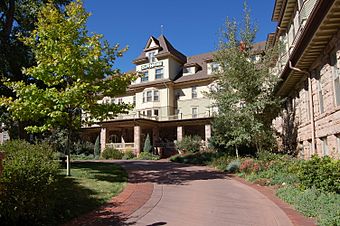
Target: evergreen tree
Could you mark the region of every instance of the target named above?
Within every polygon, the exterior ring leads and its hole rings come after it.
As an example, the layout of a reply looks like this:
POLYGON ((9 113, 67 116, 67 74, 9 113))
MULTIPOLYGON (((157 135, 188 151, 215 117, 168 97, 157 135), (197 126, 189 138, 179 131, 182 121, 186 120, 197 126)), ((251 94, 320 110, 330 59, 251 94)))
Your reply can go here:
POLYGON ((146 152, 150 153, 152 152, 152 148, 153 148, 151 144, 150 137, 148 133, 147 136, 145 140, 144 145, 143 151, 146 152))
POLYGON ((94 155, 95 159, 99 159, 100 153, 100 140, 99 136, 97 136, 94 147, 94 155))

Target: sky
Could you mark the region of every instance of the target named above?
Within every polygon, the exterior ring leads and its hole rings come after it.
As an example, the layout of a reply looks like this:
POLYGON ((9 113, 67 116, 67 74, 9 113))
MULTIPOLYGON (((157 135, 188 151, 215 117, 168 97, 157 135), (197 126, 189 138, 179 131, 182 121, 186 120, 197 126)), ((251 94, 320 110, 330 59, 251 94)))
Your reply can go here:
MULTIPOLYGON (((109 41, 112 45, 119 43, 121 47, 129 46, 129 50, 124 55, 124 56, 116 61, 116 67, 125 72, 135 68, 132 62, 141 52, 145 46, 148 39, 151 35, 157 37, 162 34, 161 25, 163 25, 163 33, 165 36, 175 48, 187 56, 190 56, 216 50, 220 32, 227 17, 234 18, 239 21, 242 20, 243 4, 243 0, 150 0, 146 1, 140 0, 84 0, 84 5, 87 11, 92 14, 87 23, 89 31, 104 35, 104 38, 109 41)), ((274 0, 248 0, 248 5, 250 6, 252 19, 257 23, 259 30, 255 41, 262 41, 266 40, 268 34, 274 31, 276 23, 271 22, 274 0)))

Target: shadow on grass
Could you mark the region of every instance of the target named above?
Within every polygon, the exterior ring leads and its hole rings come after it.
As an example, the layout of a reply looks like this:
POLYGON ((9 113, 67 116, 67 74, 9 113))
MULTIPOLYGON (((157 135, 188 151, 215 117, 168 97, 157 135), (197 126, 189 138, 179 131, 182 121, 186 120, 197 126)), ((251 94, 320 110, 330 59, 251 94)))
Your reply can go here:
MULTIPOLYGON (((54 215, 53 224, 59 224, 67 223, 64 225, 81 225, 82 223, 77 224, 77 217, 83 218, 88 215, 95 214, 95 211, 103 206, 108 205, 108 201, 98 197, 98 193, 95 189, 91 189, 84 186, 77 181, 77 174, 75 169, 81 169, 81 176, 89 176, 89 179, 93 179, 92 185, 95 185, 95 181, 122 182, 127 182, 127 173, 119 166, 109 163, 110 164, 87 162, 85 163, 72 163, 71 167, 74 171, 73 177, 58 176, 58 182, 54 194, 50 194, 56 196, 57 202, 54 207, 54 215)), ((125 220, 117 214, 113 215, 111 211, 106 212, 101 212, 98 217, 101 221, 103 220, 111 225, 122 225, 119 223, 125 220)), ((114 203, 110 203, 110 208, 114 208, 117 205, 114 203)))
POLYGON ((87 170, 91 171, 94 180, 95 179, 101 181, 106 181, 111 183, 120 182, 126 182, 128 176, 125 170, 123 170, 120 166, 116 165, 111 164, 113 163, 92 162, 88 161, 90 162, 73 162, 70 166, 74 169, 78 169, 87 170))

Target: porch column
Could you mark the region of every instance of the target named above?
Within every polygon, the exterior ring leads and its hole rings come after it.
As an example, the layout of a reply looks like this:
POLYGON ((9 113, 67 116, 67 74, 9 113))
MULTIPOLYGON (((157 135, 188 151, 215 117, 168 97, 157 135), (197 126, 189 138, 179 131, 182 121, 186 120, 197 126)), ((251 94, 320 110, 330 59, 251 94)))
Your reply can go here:
POLYGON ((183 135, 183 127, 181 126, 177 126, 177 141, 181 141, 183 137, 184 133, 183 135))
POLYGON ((206 124, 205 127, 205 142, 208 143, 208 142, 211 137, 211 125, 210 124, 206 124))
POLYGON ((134 143, 135 149, 137 156, 139 155, 141 151, 140 146, 141 140, 140 142, 141 130, 140 126, 134 126, 134 143))
POLYGON ((155 146, 157 140, 158 142, 159 139, 159 131, 158 127, 154 127, 153 130, 153 146, 155 146))
POLYGON ((100 142, 101 152, 103 152, 106 146, 106 128, 101 128, 100 135, 100 142))

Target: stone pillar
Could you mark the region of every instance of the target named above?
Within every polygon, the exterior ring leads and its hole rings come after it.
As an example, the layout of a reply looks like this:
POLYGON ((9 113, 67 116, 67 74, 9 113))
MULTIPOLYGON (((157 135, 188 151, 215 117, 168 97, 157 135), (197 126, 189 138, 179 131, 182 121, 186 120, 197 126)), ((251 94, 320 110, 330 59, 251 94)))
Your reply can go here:
POLYGON ((205 142, 208 143, 208 142, 211 137, 211 125, 210 124, 206 124, 205 127, 205 142))
POLYGON ((106 146, 106 128, 101 128, 100 135, 100 142, 101 152, 103 152, 106 146))
POLYGON ((154 127, 153 130, 153 146, 155 146, 157 140, 158 142, 159 140, 159 131, 158 127, 154 127))
POLYGON ((140 154, 141 150, 141 139, 140 141, 141 135, 141 130, 140 126, 134 126, 134 140, 135 152, 137 155, 138 156, 140 154))
POLYGON ((183 137, 184 133, 183 132, 183 127, 181 126, 177 126, 177 141, 181 141, 183 137))

